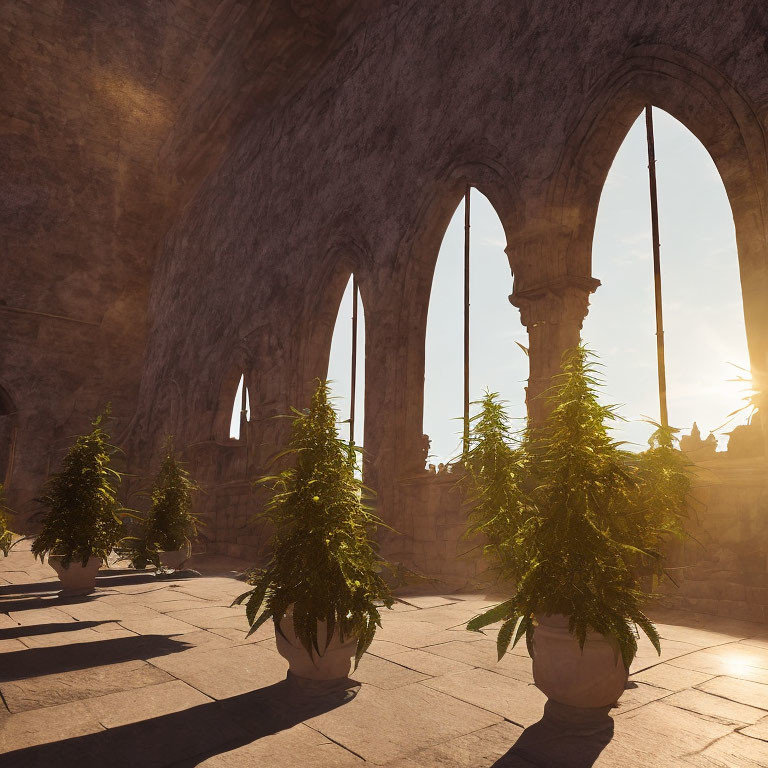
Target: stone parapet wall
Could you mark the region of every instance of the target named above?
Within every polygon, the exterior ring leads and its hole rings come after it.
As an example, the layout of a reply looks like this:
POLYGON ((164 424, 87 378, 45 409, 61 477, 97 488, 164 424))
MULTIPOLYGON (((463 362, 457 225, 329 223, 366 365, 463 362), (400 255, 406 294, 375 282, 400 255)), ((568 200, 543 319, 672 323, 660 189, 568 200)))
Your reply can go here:
POLYGON ((687 524, 688 538, 670 547, 669 557, 670 573, 680 587, 667 583, 662 587, 665 605, 747 620, 768 622, 768 465, 764 458, 740 459, 719 456, 714 459, 697 463, 694 468, 695 476, 687 524))
POLYGON ((437 580, 452 588, 466 588, 487 583, 487 565, 481 554, 482 541, 477 538, 471 541, 464 538, 467 524, 467 510, 457 483, 459 475, 449 473, 425 474, 402 478, 397 484, 394 508, 398 511, 395 519, 387 522, 397 530, 398 534, 384 533, 381 544, 383 555, 392 562, 400 564, 416 572, 437 580))

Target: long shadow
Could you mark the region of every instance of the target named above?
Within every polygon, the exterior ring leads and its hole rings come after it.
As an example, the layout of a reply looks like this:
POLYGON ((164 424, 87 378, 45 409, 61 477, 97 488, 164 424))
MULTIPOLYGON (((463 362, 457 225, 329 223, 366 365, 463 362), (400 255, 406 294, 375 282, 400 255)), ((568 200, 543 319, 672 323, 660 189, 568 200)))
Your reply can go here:
POLYGON ((542 768, 591 768, 597 760, 602 751, 613 738, 614 724, 611 718, 604 729, 596 733, 581 733, 569 730, 545 717, 525 729, 508 752, 496 761, 491 768, 517 768, 521 765, 533 764, 542 768))
POLYGON ((109 575, 105 576, 97 575, 96 582, 96 587, 115 586, 150 583, 157 583, 158 581, 154 573, 132 572, 128 573, 123 575, 109 575))
POLYGON ((88 601, 83 596, 79 596, 70 598, 60 598, 55 595, 51 595, 14 600, 0 599, 0 612, 5 613, 44 608, 53 608, 62 605, 88 601))
POLYGON ((104 593, 93 592, 82 595, 63 595, 59 592, 27 597, 14 600, 0 599, 0 613, 6 613, 43 608, 54 608, 66 605, 70 605, 90 602, 94 600, 104 593))
MULTIPOLYGON (((0 757, 2 768, 51 768, 86 768, 90 766, 108 766, 112 768, 161 768, 171 766, 175 768, 192 768, 206 759, 288 729, 306 720, 341 706, 353 698, 352 686, 359 685, 349 679, 347 687, 322 697, 308 698, 299 694, 289 679, 264 688, 219 701, 214 701, 169 714, 51 743, 11 751, 0 757)), ((246 761, 242 765, 268 765, 255 759, 246 761)))
POLYGON ((61 587, 59 580, 50 580, 52 581, 27 583, 14 585, 12 584, 0 586, 0 597, 7 596, 17 596, 32 593, 47 593, 59 591, 61 587))
POLYGON ((121 638, 107 638, 103 640, 48 647, 32 648, 4 653, 2 657, 3 664, 0 670, 0 681, 5 682, 123 662, 166 655, 185 650, 193 646, 185 642, 175 640, 164 635, 135 635, 121 638))
POLYGON ((0 640, 12 639, 40 635, 71 631, 94 627, 110 622, 106 620, 101 620, 97 621, 78 621, 54 623, 15 627, 0 629, 0 640))

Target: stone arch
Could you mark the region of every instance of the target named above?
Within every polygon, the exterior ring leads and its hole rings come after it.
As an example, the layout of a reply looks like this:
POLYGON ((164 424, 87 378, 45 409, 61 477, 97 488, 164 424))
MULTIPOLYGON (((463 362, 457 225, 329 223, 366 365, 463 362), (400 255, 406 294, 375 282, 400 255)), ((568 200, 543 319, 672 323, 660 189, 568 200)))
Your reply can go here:
MULTIPOLYGON (((434 272, 444 234, 469 184, 490 201, 500 219, 508 244, 520 226, 522 206, 512 186, 509 173, 501 164, 494 161, 454 163, 427 188, 410 232, 404 237, 398 253, 397 268, 402 277, 398 336, 401 342, 397 376, 402 383, 398 388, 395 403, 399 436, 398 471, 402 473, 423 468, 422 448, 425 352, 427 317, 434 272)), ((512 275, 517 282, 517 273, 512 275)))
POLYGON ((309 402, 315 378, 327 378, 332 338, 340 304, 351 275, 356 275, 362 305, 367 309, 371 286, 371 266, 365 250, 355 243, 349 242, 331 247, 322 259, 318 260, 308 278, 302 315, 300 335, 300 354, 294 386, 298 399, 296 405, 309 402))
POLYGON ((594 88, 594 95, 567 141, 548 191, 547 216, 552 226, 565 234, 564 246, 558 250, 551 266, 559 277, 589 278, 591 274, 591 250, 599 198, 613 159, 632 124, 648 102, 670 114, 695 135, 710 154, 724 183, 734 219, 748 343, 753 372, 758 379, 764 378, 768 363, 768 308, 765 300, 768 281, 768 151, 762 126, 747 100, 719 73, 698 60, 663 46, 641 46, 631 49, 622 64, 594 88))
POLYGON ((12 476, 18 427, 18 411, 13 399, 6 389, 0 386, 0 481, 7 489, 10 485, 12 476))

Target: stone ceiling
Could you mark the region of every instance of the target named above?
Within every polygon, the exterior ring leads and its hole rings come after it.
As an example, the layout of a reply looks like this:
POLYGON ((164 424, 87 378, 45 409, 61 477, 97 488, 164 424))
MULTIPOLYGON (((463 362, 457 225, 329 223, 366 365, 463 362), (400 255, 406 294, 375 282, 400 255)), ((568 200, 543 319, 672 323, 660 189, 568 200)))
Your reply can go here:
POLYGON ((109 310, 103 291, 121 293, 114 280, 134 282, 150 264, 154 245, 171 218, 220 158, 235 133, 278 100, 291 97, 356 26, 375 3, 346 0, 222 0, 218 2, 119 0, 64 2, 60 0, 16 0, 0 4, 0 123, 1 127, 0 162, 4 171, 0 195, 0 231, 7 254, 0 271, 0 302, 7 307, 69 316, 98 324, 109 310))

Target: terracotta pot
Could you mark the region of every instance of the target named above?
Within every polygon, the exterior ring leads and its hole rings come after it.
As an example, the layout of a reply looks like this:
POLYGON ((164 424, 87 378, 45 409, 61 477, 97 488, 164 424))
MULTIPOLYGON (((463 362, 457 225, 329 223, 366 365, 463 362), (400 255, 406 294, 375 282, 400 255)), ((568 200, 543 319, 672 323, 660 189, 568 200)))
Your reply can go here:
POLYGON ((95 590, 95 581, 97 573, 102 564, 102 560, 92 555, 87 562, 86 566, 82 566, 81 561, 73 560, 66 569, 61 562, 63 557, 56 555, 49 555, 48 560, 49 565, 56 571, 62 586, 62 592, 69 594, 85 594, 95 590))
POLYGON ((188 548, 185 546, 177 550, 171 551, 163 551, 159 552, 159 559, 161 566, 175 570, 177 570, 185 561, 189 559, 188 548))
POLYGON ((607 716, 607 712, 617 701, 624 691, 628 676, 617 642, 610 638, 593 633, 588 634, 582 651, 576 638, 568 630, 569 617, 561 615, 538 616, 533 638, 533 675, 535 684, 556 706, 550 708, 549 714, 556 712, 561 715, 571 708, 586 711, 579 716, 573 713, 576 719, 589 720, 590 711, 597 720, 607 716))
POLYGON ((297 638, 293 626, 293 615, 290 608, 279 624, 284 636, 275 631, 277 651, 289 662, 289 669, 292 676, 297 678, 315 680, 334 680, 348 677, 358 641, 356 637, 346 638, 342 644, 337 626, 326 650, 325 646, 327 634, 325 622, 318 622, 318 646, 322 652, 320 656, 313 650, 311 657, 297 638))

